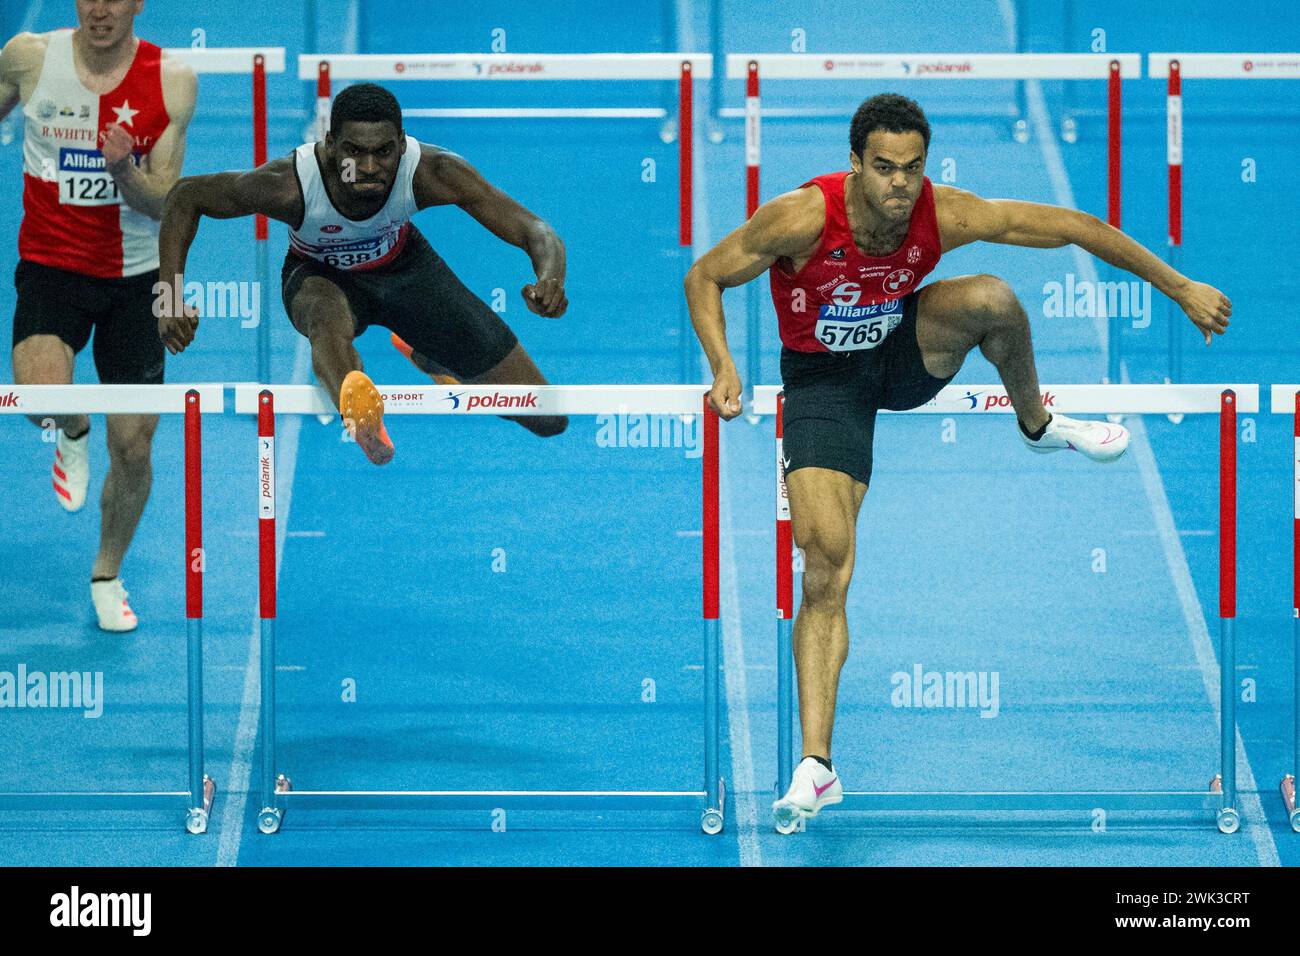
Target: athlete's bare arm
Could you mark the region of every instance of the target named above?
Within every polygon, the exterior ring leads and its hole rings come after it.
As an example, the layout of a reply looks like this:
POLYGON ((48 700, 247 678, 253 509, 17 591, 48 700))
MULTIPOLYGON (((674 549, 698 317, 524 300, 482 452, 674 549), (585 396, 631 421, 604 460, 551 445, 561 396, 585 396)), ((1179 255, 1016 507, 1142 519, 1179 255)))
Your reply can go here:
POLYGON ((0 50, 0 121, 26 98, 33 79, 38 74, 46 43, 43 35, 28 33, 20 33, 11 38, 0 50))
POLYGON ((521 291, 528 308, 536 314, 551 317, 563 316, 568 304, 564 289, 566 261, 564 244, 549 225, 509 196, 489 183, 463 157, 438 147, 422 144, 422 155, 415 174, 413 189, 418 208, 440 205, 457 205, 504 242, 522 249, 529 255, 537 277, 537 283, 525 285, 521 291))
POLYGON ((685 293, 692 323, 707 357, 714 379, 709 398, 714 409, 723 420, 737 417, 741 411, 739 377, 727 345, 722 290, 744 284, 759 276, 780 259, 787 258, 800 266, 816 249, 825 224, 825 203, 821 191, 815 187, 807 187, 783 194, 760 206, 749 220, 731 233, 694 263, 685 279, 685 293))
MULTIPOLYGON (((294 169, 293 156, 276 159, 250 172, 227 172, 180 179, 167 195, 162 213, 159 237, 160 278, 164 288, 183 289, 186 259, 202 216, 227 219, 260 214, 295 227, 301 223, 304 209, 294 169)), ((172 355, 181 352, 193 339, 198 323, 197 311, 187 307, 182 315, 174 315, 170 307, 176 299, 170 293, 160 297, 165 304, 159 323, 159 335, 172 355)))
POLYGON ((986 200, 964 190, 938 184, 934 188, 937 215, 944 253, 976 241, 1045 248, 1074 244, 1093 255, 1148 282, 1179 304, 1210 344, 1212 334, 1224 334, 1232 310, 1231 301, 1216 288, 1183 276, 1126 234, 1088 213, 1060 207, 1012 200, 986 200))
POLYGON ((112 124, 107 127, 101 149, 106 161, 106 168, 113 178, 124 202, 133 209, 153 219, 161 218, 163 205, 168 193, 179 179, 184 155, 186 129, 193 115, 197 89, 197 79, 189 65, 164 57, 161 62, 161 75, 164 103, 169 119, 168 126, 138 167, 132 160, 133 139, 128 129, 121 125, 112 124))

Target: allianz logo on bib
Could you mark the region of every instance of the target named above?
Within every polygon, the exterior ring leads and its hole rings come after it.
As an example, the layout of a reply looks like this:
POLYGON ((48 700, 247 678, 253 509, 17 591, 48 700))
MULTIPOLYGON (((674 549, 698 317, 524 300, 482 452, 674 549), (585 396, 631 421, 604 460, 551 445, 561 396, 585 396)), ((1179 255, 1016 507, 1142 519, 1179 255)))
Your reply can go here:
POLYGON ((884 315, 901 312, 901 300, 896 299, 883 303, 876 303, 864 305, 822 305, 819 311, 819 317, 825 319, 850 320, 857 320, 871 317, 877 315, 884 315))
POLYGON ((97 171, 105 169, 106 160, 99 150, 87 150, 68 148, 61 148, 59 156, 61 170, 93 170, 97 171))

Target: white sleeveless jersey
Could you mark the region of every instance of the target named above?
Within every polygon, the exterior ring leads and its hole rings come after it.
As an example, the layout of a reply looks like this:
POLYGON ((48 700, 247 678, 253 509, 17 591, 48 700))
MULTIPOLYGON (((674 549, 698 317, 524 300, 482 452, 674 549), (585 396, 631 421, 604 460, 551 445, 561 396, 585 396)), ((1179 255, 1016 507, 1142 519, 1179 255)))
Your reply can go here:
POLYGON ((100 150, 106 127, 115 123, 132 136, 135 162, 150 153, 170 122, 163 101, 160 48, 140 39, 135 56, 121 84, 102 96, 87 90, 76 73, 71 28, 50 33, 39 79, 24 107, 24 216, 19 233, 19 254, 22 259, 95 277, 135 276, 158 268, 158 222, 130 208, 121 198, 100 150))
POLYGON ((313 143, 304 144, 295 150, 295 168, 304 201, 304 215, 300 227, 289 231, 291 252, 343 270, 366 270, 390 264, 402 251, 410 231, 410 220, 417 210, 412 184, 421 154, 420 143, 408 134, 405 149, 386 203, 375 215, 363 220, 350 219, 336 209, 327 193, 313 143))

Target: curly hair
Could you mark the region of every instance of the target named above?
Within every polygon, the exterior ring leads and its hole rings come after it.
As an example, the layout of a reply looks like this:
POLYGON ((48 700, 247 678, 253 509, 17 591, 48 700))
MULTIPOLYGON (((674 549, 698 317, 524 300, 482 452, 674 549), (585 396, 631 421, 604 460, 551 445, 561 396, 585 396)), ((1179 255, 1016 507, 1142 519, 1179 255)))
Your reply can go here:
POLYGON ((363 83, 346 87, 333 100, 330 117, 331 130, 337 132, 343 124, 350 121, 367 122, 390 122, 400 134, 403 130, 401 108, 395 96, 384 88, 372 83, 363 83))
POLYGON ((850 127, 850 146, 853 153, 861 159, 869 133, 879 129, 894 133, 913 131, 920 133, 927 151, 930 140, 930 127, 922 109, 915 101, 896 93, 887 93, 874 96, 864 101, 855 112, 850 127))

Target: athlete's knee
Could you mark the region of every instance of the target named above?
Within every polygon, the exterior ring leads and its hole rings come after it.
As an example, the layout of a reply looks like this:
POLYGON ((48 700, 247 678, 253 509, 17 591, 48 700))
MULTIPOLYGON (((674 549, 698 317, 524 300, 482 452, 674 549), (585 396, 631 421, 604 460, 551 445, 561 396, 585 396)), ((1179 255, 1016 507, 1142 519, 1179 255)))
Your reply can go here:
POLYGON ((152 437, 142 434, 133 434, 129 436, 122 436, 108 442, 111 467, 118 468, 132 474, 146 474, 151 470, 152 437))
POLYGON ((147 419, 127 426, 119 425, 108 430, 107 442, 111 465, 132 473, 147 473, 151 468, 152 441, 155 424, 147 419))
POLYGON ((994 326, 1010 323, 1018 324, 1026 321, 1026 314, 1014 291, 1006 281, 993 275, 980 275, 973 278, 967 291, 967 303, 970 310, 986 317, 994 326))
POLYGON ((804 558, 804 568, 802 589, 804 601, 814 605, 828 607, 842 607, 845 602, 853 567, 853 556, 847 543, 834 540, 829 537, 815 535, 800 545, 804 558))

